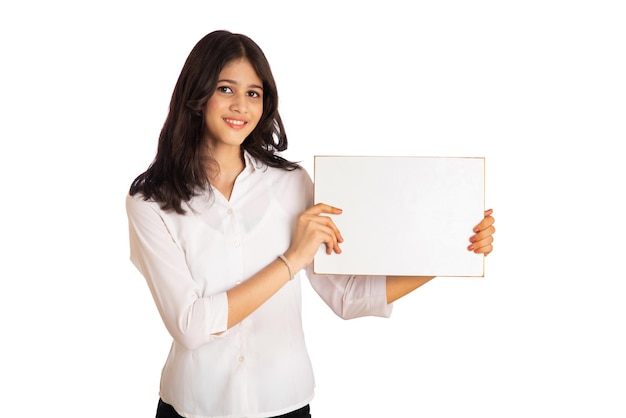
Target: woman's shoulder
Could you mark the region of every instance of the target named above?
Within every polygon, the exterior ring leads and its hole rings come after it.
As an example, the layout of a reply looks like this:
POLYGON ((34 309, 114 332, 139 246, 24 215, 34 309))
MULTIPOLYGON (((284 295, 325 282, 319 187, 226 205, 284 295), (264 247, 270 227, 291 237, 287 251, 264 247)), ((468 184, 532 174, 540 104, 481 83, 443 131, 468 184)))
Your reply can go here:
POLYGON ((125 203, 126 209, 128 216, 133 217, 145 215, 151 213, 156 213, 163 212, 158 202, 152 199, 147 198, 140 192, 138 192, 133 194, 129 193, 126 194, 125 203))
POLYGON ((125 199, 126 201, 126 206, 130 205, 132 206, 136 205, 145 206, 151 206, 157 203, 152 199, 146 198, 142 192, 134 192, 136 193, 127 192, 125 199))

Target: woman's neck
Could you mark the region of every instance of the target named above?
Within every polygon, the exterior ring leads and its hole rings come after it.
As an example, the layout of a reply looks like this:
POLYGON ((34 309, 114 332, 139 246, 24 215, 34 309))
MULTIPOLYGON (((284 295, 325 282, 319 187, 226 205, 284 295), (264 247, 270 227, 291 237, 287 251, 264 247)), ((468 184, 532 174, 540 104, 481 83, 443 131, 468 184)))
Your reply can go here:
POLYGON ((229 147, 229 149, 209 149, 209 156, 214 160, 217 165, 214 169, 209 169, 208 175, 210 183, 228 200, 230 200, 237 176, 242 172, 245 166, 242 150, 235 147, 229 147))

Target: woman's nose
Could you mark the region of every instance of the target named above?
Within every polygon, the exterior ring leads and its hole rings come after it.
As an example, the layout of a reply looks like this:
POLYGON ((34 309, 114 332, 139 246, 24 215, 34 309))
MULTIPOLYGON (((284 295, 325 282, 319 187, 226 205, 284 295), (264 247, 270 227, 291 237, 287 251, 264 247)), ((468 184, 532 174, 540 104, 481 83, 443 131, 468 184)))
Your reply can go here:
POLYGON ((231 105, 230 107, 232 111, 236 111, 240 113, 245 113, 247 110, 247 106, 246 99, 244 95, 235 95, 232 100, 231 105))

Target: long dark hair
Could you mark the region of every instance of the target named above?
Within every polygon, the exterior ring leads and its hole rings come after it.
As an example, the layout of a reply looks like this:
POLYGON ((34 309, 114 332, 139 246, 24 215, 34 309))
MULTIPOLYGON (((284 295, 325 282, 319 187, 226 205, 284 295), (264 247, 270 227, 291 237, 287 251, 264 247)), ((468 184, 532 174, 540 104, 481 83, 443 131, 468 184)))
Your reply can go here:
POLYGON ((185 213, 181 203, 190 200, 199 189, 206 188, 209 183, 206 167, 207 158, 203 150, 204 107, 216 88, 219 72, 234 59, 247 58, 263 82, 263 112, 258 124, 243 142, 242 148, 254 157, 269 166, 289 170, 299 168, 298 164, 287 160, 276 153, 287 149, 287 137, 278 109, 278 95, 275 82, 269 63, 259 46, 247 36, 220 30, 207 34, 194 46, 185 63, 173 91, 168 115, 160 133, 156 157, 145 172, 138 176, 131 184, 130 195, 142 193, 144 199, 151 199, 160 202, 162 209, 185 213))

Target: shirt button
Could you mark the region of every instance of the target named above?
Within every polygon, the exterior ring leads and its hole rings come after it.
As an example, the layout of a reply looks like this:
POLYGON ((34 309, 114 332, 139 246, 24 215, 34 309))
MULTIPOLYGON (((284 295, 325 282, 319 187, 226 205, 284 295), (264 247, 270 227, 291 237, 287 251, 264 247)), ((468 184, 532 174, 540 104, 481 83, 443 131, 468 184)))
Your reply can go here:
POLYGON ((227 214, 230 215, 234 214, 233 213, 233 212, 232 208, 228 208, 227 210, 227 214))
POLYGON ((239 241, 235 241, 234 244, 235 247, 239 247, 240 246, 240 242, 239 241))
POLYGON ((245 360, 245 357, 243 356, 239 356, 238 360, 240 364, 243 364, 245 360))

